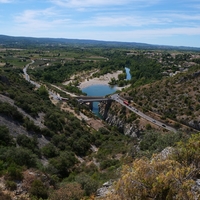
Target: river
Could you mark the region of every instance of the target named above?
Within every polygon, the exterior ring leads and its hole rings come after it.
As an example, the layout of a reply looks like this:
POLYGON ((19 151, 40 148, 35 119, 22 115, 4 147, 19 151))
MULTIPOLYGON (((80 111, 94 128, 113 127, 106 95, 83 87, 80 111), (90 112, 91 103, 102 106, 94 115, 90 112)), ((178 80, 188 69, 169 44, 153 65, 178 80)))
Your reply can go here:
MULTIPOLYGON (((116 90, 116 88, 115 87, 111 87, 107 85, 93 85, 82 89, 83 92, 87 94, 87 96, 103 96, 114 93, 116 90)), ((93 111, 92 109, 93 113, 95 113, 97 116, 99 112, 98 106, 99 102, 94 102, 93 105, 93 111)))
POLYGON ((126 76, 126 80, 131 80, 131 78, 130 69, 126 67, 125 66, 126 76))
MULTIPOLYGON (((87 96, 103 96, 108 95, 113 93, 118 89, 115 87, 111 87, 108 85, 92 85, 82 89, 83 92, 87 94, 87 96)), ((93 110, 92 110, 94 114, 98 115, 99 113, 99 111, 98 106, 99 102, 94 102, 93 105, 93 110)), ((130 80, 131 79, 130 70, 130 69, 125 67, 126 73, 126 80, 130 80)))

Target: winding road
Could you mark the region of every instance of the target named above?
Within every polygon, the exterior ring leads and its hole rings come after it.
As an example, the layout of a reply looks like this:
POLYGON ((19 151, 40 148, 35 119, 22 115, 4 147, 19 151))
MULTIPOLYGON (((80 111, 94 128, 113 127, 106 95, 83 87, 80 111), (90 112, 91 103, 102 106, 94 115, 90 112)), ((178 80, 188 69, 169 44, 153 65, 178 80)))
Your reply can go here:
MULTIPOLYGON (((36 61, 32 60, 30 64, 29 62, 23 69, 25 79, 29 82, 34 85, 38 88, 41 86, 40 84, 36 82, 31 80, 30 77, 27 72, 28 67, 36 61)), ((54 98, 52 99, 60 100, 62 99, 59 94, 57 94, 49 90, 48 91, 49 95, 52 97, 54 98)), ((65 91, 64 91, 57 87, 53 85, 52 86, 62 91, 68 93, 66 94, 70 94, 65 91)))
POLYGON ((41 85, 31 80, 30 81, 30 77, 27 72, 28 67, 36 61, 32 60, 30 64, 29 62, 23 69, 24 75, 26 80, 34 85, 35 85, 38 89, 41 85))
POLYGON ((159 121, 154 119, 154 118, 148 116, 143 113, 135 108, 135 107, 125 104, 124 101, 128 101, 127 100, 121 97, 117 94, 113 94, 115 95, 111 95, 111 99, 112 99, 124 106, 136 114, 145 119, 158 126, 163 128, 164 129, 169 130, 167 131, 177 132, 177 130, 172 127, 165 124, 159 121))

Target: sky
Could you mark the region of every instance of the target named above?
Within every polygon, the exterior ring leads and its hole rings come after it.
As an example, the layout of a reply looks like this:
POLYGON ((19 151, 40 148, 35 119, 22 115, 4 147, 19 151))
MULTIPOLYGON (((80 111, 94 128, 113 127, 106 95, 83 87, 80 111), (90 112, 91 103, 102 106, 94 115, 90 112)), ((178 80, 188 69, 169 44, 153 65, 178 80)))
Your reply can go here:
POLYGON ((86 39, 109 41, 134 42, 163 45, 181 46, 200 47, 200 0, 0 0, 0 34, 5 35, 50 38, 86 39))

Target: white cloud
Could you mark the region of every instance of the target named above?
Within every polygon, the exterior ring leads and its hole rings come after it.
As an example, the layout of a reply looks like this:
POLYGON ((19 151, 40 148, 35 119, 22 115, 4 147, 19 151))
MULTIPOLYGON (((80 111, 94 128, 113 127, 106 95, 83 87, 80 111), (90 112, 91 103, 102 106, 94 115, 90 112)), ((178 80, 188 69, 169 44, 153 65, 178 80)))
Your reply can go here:
POLYGON ((114 16, 97 16, 90 20, 82 22, 82 25, 85 26, 89 26, 108 27, 123 27, 127 26, 130 27, 138 27, 150 25, 154 24, 155 25, 160 25, 165 24, 170 22, 171 21, 167 18, 148 17, 142 17, 137 15, 133 16, 134 15, 126 16, 118 16, 112 15, 114 16))
POLYGON ((108 6, 116 6, 132 4, 146 6, 154 4, 160 1, 161 0, 150 0, 152 1, 146 0, 50 0, 52 3, 57 5, 66 7, 83 8, 95 7, 108 6))
POLYGON ((195 20, 200 21, 200 15, 198 14, 199 15, 194 15, 180 14, 170 14, 169 16, 174 19, 187 20, 195 20))
POLYGON ((55 12, 50 8, 49 9, 41 10, 27 10, 20 14, 21 15, 15 16, 16 27, 24 29, 38 30, 38 31, 42 30, 46 30, 51 29, 51 28, 61 24, 61 25, 71 20, 67 19, 58 19, 57 17, 57 13, 55 12))
POLYGON ((51 16, 55 16, 56 13, 50 8, 42 10, 26 10, 15 18, 19 21, 28 20, 39 17, 41 17, 39 18, 43 17, 47 18, 51 16))
POLYGON ((0 0, 0 3, 10 3, 12 1, 10 0, 0 0))
POLYGON ((92 7, 97 6, 114 5, 121 5, 126 3, 128 1, 126 0, 117 0, 119 1, 113 0, 51 0, 51 2, 60 6, 73 7, 92 7))

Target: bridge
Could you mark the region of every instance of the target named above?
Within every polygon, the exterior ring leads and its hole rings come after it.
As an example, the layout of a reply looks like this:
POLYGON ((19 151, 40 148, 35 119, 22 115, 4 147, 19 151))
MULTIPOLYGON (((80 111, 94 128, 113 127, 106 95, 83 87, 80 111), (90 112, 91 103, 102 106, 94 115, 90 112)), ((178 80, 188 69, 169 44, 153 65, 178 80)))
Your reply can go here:
POLYGON ((79 103, 85 103, 92 102, 96 102, 109 101, 113 101, 113 99, 104 97, 105 96, 76 96, 75 98, 77 99, 79 103))
POLYGON ((93 102, 109 102, 113 101, 113 99, 104 97, 105 96, 75 96, 77 97, 73 97, 77 99, 80 104, 84 104, 82 103, 88 104, 89 107, 92 111, 93 107, 93 102))

